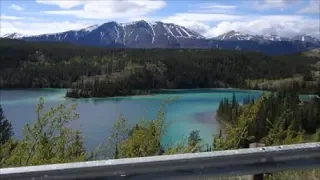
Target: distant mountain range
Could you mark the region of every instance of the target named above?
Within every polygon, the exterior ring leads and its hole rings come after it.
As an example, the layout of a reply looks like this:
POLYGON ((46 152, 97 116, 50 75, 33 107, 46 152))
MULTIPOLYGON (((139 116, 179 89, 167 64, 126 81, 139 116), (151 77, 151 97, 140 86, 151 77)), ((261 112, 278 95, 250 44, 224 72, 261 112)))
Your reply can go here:
POLYGON ((185 27, 170 23, 156 22, 151 23, 143 20, 129 23, 108 22, 101 25, 95 25, 79 30, 75 30, 52 34, 45 34, 33 36, 27 36, 15 33, 3 35, 2 38, 18 39, 28 41, 68 42, 73 44, 103 47, 130 48, 209 48, 234 49, 248 51, 256 51, 271 55, 275 55, 295 53, 315 48, 320 47, 320 40, 310 36, 304 35, 296 36, 290 39, 276 36, 276 35, 268 36, 244 34, 235 31, 231 31, 214 38, 206 38, 200 34, 185 27))
POLYGON ((316 45, 320 43, 320 40, 310 36, 304 35, 298 35, 291 38, 279 37, 281 36, 273 35, 264 35, 266 36, 260 35, 253 35, 245 34, 238 32, 234 31, 230 31, 226 33, 212 39, 219 40, 229 40, 250 41, 261 41, 259 42, 268 41, 300 41, 305 43, 309 43, 316 44, 316 45))

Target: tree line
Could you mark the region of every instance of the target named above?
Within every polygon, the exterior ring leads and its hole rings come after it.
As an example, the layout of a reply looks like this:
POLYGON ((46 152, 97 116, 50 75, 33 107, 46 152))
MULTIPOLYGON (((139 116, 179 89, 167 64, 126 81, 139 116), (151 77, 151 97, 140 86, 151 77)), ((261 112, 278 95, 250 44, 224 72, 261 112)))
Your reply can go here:
MULTIPOLYGON (((300 138, 303 140, 311 135, 315 135, 320 129, 320 98, 317 96, 312 96, 308 101, 301 100, 298 93, 290 91, 282 92, 284 91, 275 93, 274 92, 263 94, 258 100, 254 101, 253 98, 248 97, 243 100, 242 105, 236 100, 235 96, 233 96, 232 100, 225 98, 220 102, 217 112, 217 117, 219 121, 222 121, 232 127, 241 125, 246 127, 243 136, 238 136, 239 140, 239 144, 235 148, 246 147, 249 143, 256 142, 260 142, 269 145, 276 145, 284 143, 286 138, 300 138), (290 133, 290 137, 289 136, 285 133, 290 133)), ((234 130, 232 129, 227 129, 228 130, 234 130)))
MULTIPOLYGON (((311 68, 310 66, 320 59, 303 56, 299 54, 287 56, 280 56, 272 57, 257 53, 229 50, 205 49, 112 49, 78 46, 62 43, 45 43, 25 42, 16 40, 0 39, 0 88, 68 88, 67 97, 95 97, 116 96, 140 94, 149 94, 154 89, 218 88, 255 88, 245 84, 246 80, 255 79, 278 79, 290 77, 295 74, 306 74, 306 78, 311 78, 307 76, 311 68)), ((316 84, 296 86, 290 84, 289 89, 295 88, 304 92, 317 92, 320 86, 320 81, 316 84)))
MULTIPOLYGON (((242 104, 236 100, 235 95, 231 100, 227 99, 223 99, 220 103, 217 113, 217 118, 222 126, 221 133, 214 136, 213 144, 214 150, 223 150, 243 148, 248 148, 251 143, 262 143, 267 146, 295 144, 310 142, 320 142, 320 99, 317 97, 312 98, 306 102, 301 102, 297 93, 289 91, 284 91, 280 92, 276 92, 264 93, 256 100, 249 96, 243 100, 242 104)), ((320 176, 320 168, 308 171, 301 171, 297 170, 270 174, 264 174, 265 179, 270 180, 303 179, 309 180, 314 179, 318 179, 320 176)))

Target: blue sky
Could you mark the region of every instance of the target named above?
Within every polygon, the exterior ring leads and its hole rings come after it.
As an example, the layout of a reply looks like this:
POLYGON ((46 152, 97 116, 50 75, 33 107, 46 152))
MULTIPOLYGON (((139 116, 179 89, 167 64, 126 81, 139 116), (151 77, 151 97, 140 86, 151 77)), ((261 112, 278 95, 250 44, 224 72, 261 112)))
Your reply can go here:
POLYGON ((160 21, 174 23, 181 25, 196 31, 208 37, 216 36, 231 30, 252 34, 275 34, 288 37, 300 34, 308 34, 320 38, 320 25, 319 18, 320 0, 247 0, 243 1, 237 0, 209 0, 205 1, 197 0, 171 0, 169 1, 161 0, 68 0, 2 0, 1 2, 1 28, 0 35, 16 32, 29 35, 59 32, 74 29, 80 29, 95 24, 101 24, 108 21, 127 22, 143 19, 149 21, 160 21))

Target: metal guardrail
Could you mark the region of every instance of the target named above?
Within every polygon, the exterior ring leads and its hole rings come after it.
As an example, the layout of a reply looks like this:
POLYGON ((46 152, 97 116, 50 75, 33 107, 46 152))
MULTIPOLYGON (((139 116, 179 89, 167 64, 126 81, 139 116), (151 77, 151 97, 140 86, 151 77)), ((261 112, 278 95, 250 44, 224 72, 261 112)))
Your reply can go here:
POLYGON ((181 179, 185 180, 192 179, 212 178, 216 176, 234 176, 276 172, 287 170, 302 170, 307 169, 320 168, 320 143, 308 143, 302 144, 279 146, 233 150, 173 155, 168 155, 148 157, 111 160, 94 161, 75 163, 58 164, 35 166, 0 169, 0 180, 34 180, 43 179, 47 180, 58 179, 68 180, 75 179, 104 179, 108 180, 113 179, 147 180, 154 179, 181 179))

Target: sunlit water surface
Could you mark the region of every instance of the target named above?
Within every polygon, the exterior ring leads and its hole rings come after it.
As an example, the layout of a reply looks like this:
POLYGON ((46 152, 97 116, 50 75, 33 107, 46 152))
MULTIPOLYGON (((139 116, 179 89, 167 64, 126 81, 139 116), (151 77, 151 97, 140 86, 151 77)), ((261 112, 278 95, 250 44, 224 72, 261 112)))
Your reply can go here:
POLYGON ((258 97, 261 92, 257 91, 226 89, 182 90, 165 90, 157 92, 157 94, 146 96, 136 96, 108 98, 74 99, 68 99, 64 98, 65 90, 61 89, 47 89, 27 90, 23 89, 21 90, 0 90, 0 102, 4 110, 5 116, 12 122, 16 137, 21 139, 23 126, 27 123, 32 123, 35 119, 35 108, 39 97, 42 96, 45 101, 45 109, 55 106, 66 101, 69 103, 77 103, 77 110, 80 115, 80 119, 70 124, 74 128, 81 128, 85 139, 85 146, 89 149, 96 147, 100 143, 104 143, 110 134, 113 124, 121 113, 126 118, 131 125, 136 123, 143 117, 146 119, 151 119, 156 117, 156 113, 161 103, 168 98, 178 98, 174 103, 168 106, 165 120, 169 125, 166 135, 162 137, 162 144, 170 145, 187 138, 189 134, 192 130, 199 130, 201 136, 205 143, 212 144, 212 134, 218 133, 219 127, 214 118, 214 114, 222 98, 231 98, 234 92, 236 97, 240 102, 249 95, 250 96, 258 97))

